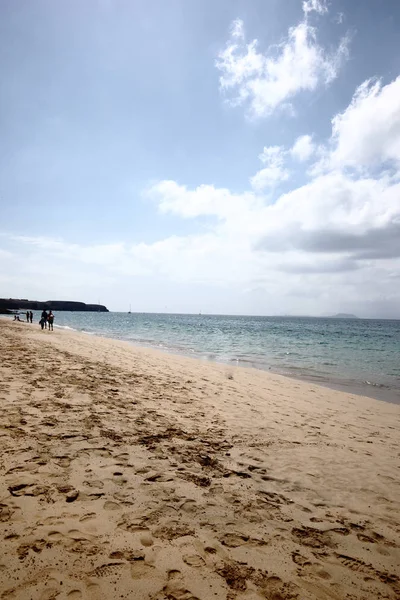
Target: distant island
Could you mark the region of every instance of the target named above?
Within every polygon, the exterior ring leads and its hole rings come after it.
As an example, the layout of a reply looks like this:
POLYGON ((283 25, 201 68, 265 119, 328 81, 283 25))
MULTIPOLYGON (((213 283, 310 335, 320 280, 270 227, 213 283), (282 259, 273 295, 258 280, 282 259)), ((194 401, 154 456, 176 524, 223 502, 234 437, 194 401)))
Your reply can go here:
POLYGON ((360 318, 353 314, 341 313, 337 313, 339 314, 332 315, 328 318, 348 319, 356 319, 360 318))
POLYGON ((0 301, 0 314, 10 314, 17 310, 45 310, 62 311, 85 312, 109 312, 107 308, 103 305, 97 304, 86 304, 82 302, 66 301, 33 301, 25 299, 1 298, 0 301))

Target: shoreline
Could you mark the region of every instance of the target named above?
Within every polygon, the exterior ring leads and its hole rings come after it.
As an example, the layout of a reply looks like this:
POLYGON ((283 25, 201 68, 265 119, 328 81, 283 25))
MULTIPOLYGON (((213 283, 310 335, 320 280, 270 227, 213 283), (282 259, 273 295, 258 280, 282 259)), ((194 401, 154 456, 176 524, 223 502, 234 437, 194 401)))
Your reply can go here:
POLYGON ((56 329, 107 339, 126 342, 135 348, 142 348, 157 351, 168 355, 185 357, 207 363, 211 363, 223 365, 234 368, 247 369, 249 368, 268 373, 272 373, 291 379, 315 384, 330 389, 360 396, 365 397, 400 405, 400 390, 377 384, 372 383, 368 384, 364 381, 331 379, 319 375, 314 377, 305 375, 292 373, 269 366, 257 366, 254 362, 247 360, 245 365, 243 361, 232 359, 225 361, 203 355, 194 351, 192 356, 188 351, 179 351, 176 349, 171 349, 167 347, 138 341, 132 341, 115 337, 111 337, 100 333, 76 330, 70 327, 60 326, 55 324, 56 329))
POLYGON ((95 333, 75 331, 79 333, 107 339, 126 342, 135 348, 142 348, 173 356, 179 356, 202 362, 221 365, 235 369, 250 369, 266 373, 270 373, 296 381, 300 381, 317 385, 327 389, 343 392, 351 395, 355 395, 393 404, 400 405, 400 391, 379 384, 367 383, 363 381, 330 379, 320 375, 313 376, 309 375, 296 374, 272 367, 267 367, 255 366, 253 362, 249 361, 243 361, 232 359, 225 361, 200 355, 194 352, 192 357, 188 352, 179 352, 175 350, 153 345, 114 338, 95 333))
MULTIPOLYGON (((325 388, 359 396, 366 397, 393 404, 400 405, 400 389, 366 381, 331 377, 318 374, 314 375, 301 373, 301 368, 294 366, 292 367, 300 372, 293 373, 289 370, 276 368, 267 365, 263 367, 258 361, 231 359, 224 361, 216 356, 212 358, 205 354, 194 351, 190 352, 146 342, 134 341, 108 335, 102 333, 79 330, 69 326, 53 324, 57 330, 95 337, 102 339, 125 342, 134 348, 151 350, 172 356, 186 357, 190 359, 199 360, 200 362, 223 365, 233 368, 250 369, 267 373, 273 373, 293 380, 315 384, 325 388)), ((13 320, 3 315, 0 318, 9 322, 13 320)))
MULTIPOLYGON (((340 378, 333 376, 319 374, 313 375, 302 372, 302 368, 294 366, 291 368, 299 372, 292 372, 288 369, 265 365, 263 367, 259 361, 247 359, 245 361, 238 359, 221 360, 216 356, 211 358, 206 354, 192 350, 192 351, 165 346, 150 342, 120 338, 98 332, 92 332, 73 328, 69 326, 54 324, 54 327, 58 330, 91 336, 98 338, 125 342, 136 348, 140 348, 157 351, 168 355, 186 357, 206 363, 218 364, 234 368, 248 369, 248 368, 267 373, 272 373, 295 380, 319 385, 325 388, 359 396, 366 397, 393 404, 400 405, 400 389, 381 384, 360 380, 340 378)), ((1 316, 4 320, 12 321, 9 317, 1 316)))
POLYGON ((59 330, 49 333, 0 320, 0 437, 2 449, 0 464, 0 532, 3 540, 0 555, 0 595, 18 600, 127 598, 142 600, 269 600, 374 600, 378 597, 396 600, 400 592, 400 523, 398 433, 400 425, 400 407, 255 369, 228 366, 132 346, 127 342, 59 330))

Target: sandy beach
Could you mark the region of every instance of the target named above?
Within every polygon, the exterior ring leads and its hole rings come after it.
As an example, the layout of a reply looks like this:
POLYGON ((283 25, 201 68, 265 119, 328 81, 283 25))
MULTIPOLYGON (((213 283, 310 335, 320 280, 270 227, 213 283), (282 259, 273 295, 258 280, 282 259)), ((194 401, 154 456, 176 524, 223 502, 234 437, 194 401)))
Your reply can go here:
POLYGON ((0 598, 23 600, 87 599, 218 600, 339 600, 400 599, 400 454, 399 445, 400 406, 332 390, 251 369, 233 368, 133 347, 126 343, 58 330, 41 332, 36 325, 12 323, 0 319, 0 476, 0 598))

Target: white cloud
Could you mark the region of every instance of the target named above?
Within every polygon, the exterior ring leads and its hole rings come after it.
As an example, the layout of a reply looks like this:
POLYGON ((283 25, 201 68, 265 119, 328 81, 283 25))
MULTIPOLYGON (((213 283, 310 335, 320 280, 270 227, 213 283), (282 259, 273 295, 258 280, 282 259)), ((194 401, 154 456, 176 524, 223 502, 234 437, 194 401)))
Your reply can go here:
POLYGON ((31 246, 33 251, 45 251, 58 258, 77 260, 87 264, 95 264, 103 266, 108 265, 113 265, 116 258, 120 257, 123 250, 123 244, 119 243, 113 244, 101 244, 85 246, 78 244, 67 243, 61 239, 57 239, 48 237, 18 236, 8 236, 11 241, 21 244, 26 244, 31 246))
MULTIPOLYGON (((193 216, 197 214, 218 214, 220 222, 206 234, 181 239, 180 255, 190 256, 191 276, 216 281, 241 282, 258 290, 267 289, 281 298, 296 297, 305 310, 312 310, 313 302, 323 302, 326 307, 333 307, 334 297, 343 293, 353 305, 366 306, 365 310, 393 311, 396 301, 400 302, 398 283, 400 275, 400 172, 399 79, 383 87, 380 83, 366 82, 357 89, 348 108, 332 120, 332 134, 325 147, 325 170, 313 176, 310 181, 278 197, 275 203, 252 194, 233 194, 229 189, 219 190, 211 186, 205 186, 192 190, 173 184, 178 193, 173 202, 162 184, 158 187, 160 208, 167 206, 183 216, 193 216), (397 177, 385 169, 388 161, 392 161, 397 177), (351 175, 347 170, 348 166, 362 168, 351 175), (307 295, 302 294, 305 285, 308 291, 307 295)), ((264 167, 250 180, 257 192, 289 177, 284 161, 289 154, 300 162, 319 155, 320 148, 316 148, 311 135, 298 137, 289 151, 280 146, 265 147, 260 157, 264 167)), ((168 264, 175 264, 175 260, 170 255, 168 264)))
POLYGON ((304 0, 302 5, 304 14, 307 14, 314 11, 321 15, 325 14, 328 12, 328 8, 325 0, 304 0))
POLYGON ((285 152, 282 146, 273 146, 269 147, 264 147, 263 151, 259 158, 265 166, 254 175, 251 179, 251 185, 255 190, 259 192, 269 187, 272 187, 289 178, 289 171, 284 167, 285 157, 285 152))
POLYGON ((340 25, 341 24, 344 22, 345 16, 343 12, 339 12, 336 16, 335 18, 335 22, 340 25))
MULTIPOLYGON (((245 202, 246 194, 237 197, 225 190, 224 194, 234 203, 239 199, 241 210, 225 212, 220 222, 206 232, 187 236, 173 236, 156 242, 117 246, 104 246, 99 254, 99 247, 85 248, 57 242, 58 254, 77 263, 102 264, 108 275, 118 272, 128 275, 143 273, 158 275, 174 281, 198 282, 226 286, 246 284, 262 279, 270 284, 272 280, 282 296, 288 288, 300 290, 304 283, 302 277, 306 277, 315 294, 335 279, 339 283, 345 281, 349 273, 361 272, 365 274, 380 271, 385 290, 390 288, 390 271, 399 273, 400 241, 400 184, 393 184, 387 179, 360 179, 355 181, 342 173, 334 172, 316 178, 309 183, 281 196, 275 204, 260 205, 245 202)), ((179 203, 173 206, 177 214, 188 215, 187 206, 196 201, 196 190, 189 190, 177 184, 179 203)), ((50 241, 46 244, 26 238, 25 243, 38 245, 46 255, 54 256, 55 249, 50 241)), ((208 185, 201 194, 208 194, 211 203, 216 191, 208 185)), ((370 299, 380 295, 380 285, 370 289, 370 299)), ((161 205, 163 185, 159 189, 161 205)))
POLYGON ((244 194, 233 194, 228 189, 216 188, 211 185, 201 185, 193 190, 188 190, 186 186, 180 185, 174 181, 165 180, 151 186, 145 194, 158 204, 160 212, 165 213, 173 213, 185 218, 190 218, 202 216, 215 216, 221 219, 225 219, 232 215, 258 205, 261 201, 251 192, 244 194))
POLYGON ((231 34, 233 38, 245 39, 244 38, 244 25, 242 20, 238 19, 234 20, 231 26, 231 34))
MULTIPOLYGON (((167 281, 191 286, 199 284, 225 289, 226 299, 244 289, 268 290, 268 303, 253 309, 259 311, 286 312, 292 310, 319 313, 336 309, 333 302, 342 295, 362 307, 367 298, 370 312, 375 301, 384 310, 384 298, 388 297, 393 308, 395 299, 400 302, 398 280, 400 273, 400 185, 385 177, 354 179, 337 171, 319 177, 279 197, 273 205, 246 201, 251 194, 234 195, 228 190, 222 190, 223 201, 213 213, 220 219, 205 231, 190 235, 173 236, 150 243, 92 246, 72 245, 62 241, 20 237, 15 240, 21 258, 18 266, 11 260, 10 278, 17 270, 19 279, 40 278, 39 270, 54 272, 54 283, 60 277, 66 281, 85 281, 86 274, 98 269, 99 282, 123 275, 126 284, 137 281, 137 276, 148 276, 158 281, 161 288, 167 281)), ((157 190, 157 204, 187 218, 210 213, 209 206, 219 197, 216 189, 211 186, 203 186, 200 192, 175 184, 176 198, 171 197, 172 185, 158 185, 157 190)))
POLYGON ((341 172, 334 172, 316 178, 309 183, 281 196, 276 204, 271 207, 264 237, 257 246, 270 252, 298 251, 302 253, 313 253, 316 260, 322 254, 347 258, 351 260, 360 261, 371 258, 377 259, 391 257, 400 257, 400 203, 397 199, 400 193, 400 184, 392 183, 387 179, 362 178, 355 181, 341 172))
POLYGON ((332 142, 334 149, 330 157, 329 164, 336 167, 347 166, 358 169, 383 164, 388 161, 400 166, 400 77, 399 77, 383 87, 380 81, 366 81, 357 89, 349 106, 332 120, 332 142))
POLYGON ((295 142, 290 151, 292 157, 301 162, 309 160, 314 153, 316 148, 314 143, 312 140, 312 136, 308 135, 304 135, 297 138, 295 142))
MULTIPOLYGON (((261 117, 268 116, 279 107, 290 105, 290 101, 301 91, 314 91, 319 85, 327 85, 335 79, 344 60, 348 54, 348 40, 344 37, 335 51, 328 53, 318 44, 316 28, 310 26, 306 18, 296 26, 289 29, 287 37, 281 44, 272 46, 263 54, 258 48, 258 39, 246 44, 243 21, 235 20, 231 29, 231 37, 225 49, 220 52, 216 61, 216 66, 220 71, 220 89, 226 95, 232 105, 248 104, 251 117, 261 117)), ((314 0, 315 7, 310 10, 322 10, 322 3, 314 0)))

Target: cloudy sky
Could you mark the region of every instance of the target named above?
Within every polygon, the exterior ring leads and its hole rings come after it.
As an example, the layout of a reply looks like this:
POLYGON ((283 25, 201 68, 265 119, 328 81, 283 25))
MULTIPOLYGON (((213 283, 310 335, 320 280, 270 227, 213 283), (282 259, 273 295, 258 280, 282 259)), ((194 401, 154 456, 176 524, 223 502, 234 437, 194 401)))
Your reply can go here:
POLYGON ((134 0, 33 0, 3 0, 0 11, 0 296, 39 299, 68 299, 102 303, 115 310, 155 311, 260 314, 323 314, 351 311, 361 316, 400 317, 400 21, 400 3, 396 0, 303 0, 134 0))

